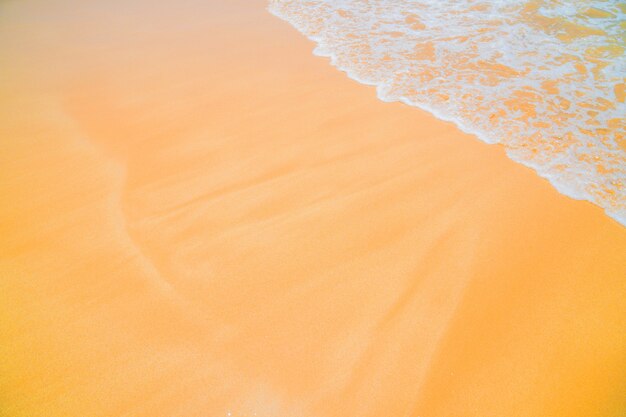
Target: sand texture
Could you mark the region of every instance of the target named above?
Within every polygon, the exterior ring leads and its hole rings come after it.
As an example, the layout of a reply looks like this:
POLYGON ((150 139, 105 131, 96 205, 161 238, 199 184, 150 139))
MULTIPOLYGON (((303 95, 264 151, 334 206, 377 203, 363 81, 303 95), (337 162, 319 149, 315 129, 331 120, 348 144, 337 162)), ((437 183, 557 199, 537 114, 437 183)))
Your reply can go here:
POLYGON ((0 405, 1 417, 559 417, 623 417, 626 387, 626 229, 591 204, 564 197, 531 170, 509 160, 499 146, 489 146, 418 109, 378 101, 373 89, 359 85, 311 53, 312 43, 266 11, 263 0, 95 1, 1 1, 0 7, 0 405))

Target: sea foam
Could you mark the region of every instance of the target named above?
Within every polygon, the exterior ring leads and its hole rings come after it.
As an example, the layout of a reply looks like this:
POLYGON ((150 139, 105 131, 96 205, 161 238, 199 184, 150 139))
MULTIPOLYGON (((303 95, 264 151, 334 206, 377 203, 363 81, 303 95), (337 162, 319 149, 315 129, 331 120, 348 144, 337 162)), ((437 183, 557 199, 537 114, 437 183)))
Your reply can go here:
POLYGON ((562 193, 574 198, 587 200, 603 208, 609 216, 626 226, 626 58, 626 4, 603 0, 546 1, 497 0, 493 1, 450 0, 270 0, 270 12, 290 23, 316 43, 315 54, 328 57, 334 65, 359 82, 377 87, 379 97, 386 101, 398 101, 427 110, 442 119, 455 122, 463 131, 474 134, 485 142, 502 144, 511 158, 530 167, 547 179, 562 193))

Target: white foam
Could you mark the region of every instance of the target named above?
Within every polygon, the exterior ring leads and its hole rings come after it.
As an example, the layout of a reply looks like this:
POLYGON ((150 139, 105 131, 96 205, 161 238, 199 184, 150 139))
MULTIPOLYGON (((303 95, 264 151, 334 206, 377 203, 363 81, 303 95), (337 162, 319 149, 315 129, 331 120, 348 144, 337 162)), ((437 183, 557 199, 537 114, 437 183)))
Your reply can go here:
POLYGON ((465 132, 474 134, 487 143, 499 143, 505 146, 509 157, 532 168, 552 183, 558 191, 574 198, 588 200, 604 208, 608 215, 626 226, 626 153, 619 145, 619 140, 626 140, 625 125, 626 105, 616 99, 615 86, 624 82, 626 71, 622 22, 625 16, 616 3, 600 1, 542 2, 538 9, 518 0, 503 0, 481 3, 468 0, 270 0, 270 12, 289 22, 317 44, 314 54, 330 58, 332 64, 363 84, 376 86, 379 98, 385 101, 399 101, 429 111, 439 118, 456 123, 465 132), (583 13, 594 4, 610 14, 602 18, 592 18, 583 13))

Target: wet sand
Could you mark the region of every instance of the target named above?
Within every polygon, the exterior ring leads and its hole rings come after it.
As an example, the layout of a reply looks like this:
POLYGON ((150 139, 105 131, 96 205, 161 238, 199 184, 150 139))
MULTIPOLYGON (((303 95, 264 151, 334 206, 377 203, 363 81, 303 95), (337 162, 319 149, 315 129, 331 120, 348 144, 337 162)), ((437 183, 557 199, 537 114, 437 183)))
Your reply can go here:
POLYGON ((507 158, 500 147, 489 146, 420 110, 378 100, 373 89, 357 84, 310 52, 313 45, 288 25, 268 13, 262 0, 150 2, 134 0, 125 2, 29 1, 0 3, 0 340, 0 416, 23 417, 214 417, 326 417, 345 416, 486 417, 623 416, 626 366, 626 230, 593 205, 559 195, 545 180, 507 158))

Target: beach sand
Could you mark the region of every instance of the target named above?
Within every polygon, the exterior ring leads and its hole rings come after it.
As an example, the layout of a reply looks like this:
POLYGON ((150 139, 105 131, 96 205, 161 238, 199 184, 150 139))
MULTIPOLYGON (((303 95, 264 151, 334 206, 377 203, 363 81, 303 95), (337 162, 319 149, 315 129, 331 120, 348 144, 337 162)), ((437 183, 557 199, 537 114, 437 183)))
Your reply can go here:
POLYGON ((268 13, 262 0, 148 2, 143 0, 89 2, 56 0, 0 2, 0 417, 329 417, 342 416, 487 417, 624 416, 626 384, 626 229, 592 205, 563 196, 531 170, 509 160, 499 146, 489 146, 422 111, 397 103, 379 102, 374 89, 356 83, 310 52, 314 45, 285 23, 268 13))

